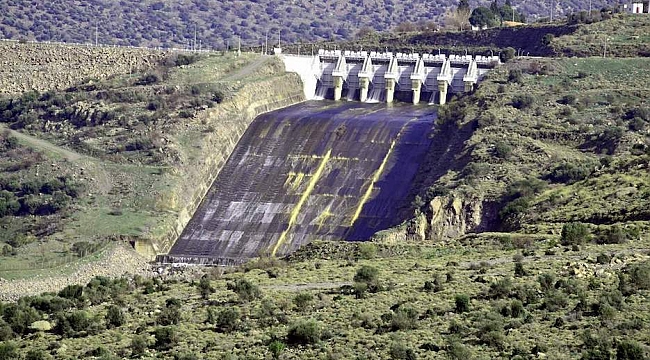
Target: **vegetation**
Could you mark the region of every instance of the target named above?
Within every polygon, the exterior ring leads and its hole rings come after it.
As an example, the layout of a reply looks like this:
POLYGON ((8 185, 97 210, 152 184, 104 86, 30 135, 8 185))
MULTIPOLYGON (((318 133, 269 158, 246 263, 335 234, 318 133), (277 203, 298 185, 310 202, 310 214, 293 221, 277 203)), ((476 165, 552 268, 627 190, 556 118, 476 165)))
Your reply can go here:
MULTIPOLYGON (((307 1, 293 2, 273 0, 263 0, 232 6, 228 4, 199 2, 183 5, 167 1, 149 1, 138 3, 118 4, 90 1, 85 6, 77 7, 65 2, 57 6, 45 3, 33 8, 19 2, 4 0, 0 4, 3 9, 7 9, 0 20, 0 38, 89 43, 113 44, 141 46, 224 48, 228 45, 234 47, 239 34, 244 46, 259 46, 264 43, 266 32, 275 40, 279 30, 283 40, 294 43, 334 39, 351 39, 363 26, 379 31, 384 31, 408 24, 424 23, 431 20, 440 21, 447 8, 456 7, 456 2, 446 1, 442 2, 416 1, 407 5, 399 2, 379 3, 349 2, 329 0, 317 5, 307 1), (200 43, 194 44, 195 34, 200 43), (96 28, 86 24, 98 24, 96 28), (121 17, 128 12, 129 17, 121 17)), ((517 10, 530 18, 547 17, 549 3, 523 3, 516 5, 517 10)), ((584 1, 572 0, 556 10, 569 13, 589 7, 584 1)), ((511 18, 509 4, 500 8, 507 19, 511 18)), ((606 3, 596 2, 593 8, 602 8, 606 3)))

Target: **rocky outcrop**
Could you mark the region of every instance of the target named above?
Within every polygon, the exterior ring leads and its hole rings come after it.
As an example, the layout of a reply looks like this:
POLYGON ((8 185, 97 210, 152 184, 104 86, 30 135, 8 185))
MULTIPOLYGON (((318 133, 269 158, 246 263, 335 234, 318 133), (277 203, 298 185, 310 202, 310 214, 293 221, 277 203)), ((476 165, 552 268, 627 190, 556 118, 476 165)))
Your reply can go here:
POLYGON ((418 227, 419 236, 423 236, 428 239, 454 238, 480 229, 484 221, 483 206, 483 202, 478 199, 466 199, 459 196, 450 195, 435 197, 428 205, 426 221, 418 227))

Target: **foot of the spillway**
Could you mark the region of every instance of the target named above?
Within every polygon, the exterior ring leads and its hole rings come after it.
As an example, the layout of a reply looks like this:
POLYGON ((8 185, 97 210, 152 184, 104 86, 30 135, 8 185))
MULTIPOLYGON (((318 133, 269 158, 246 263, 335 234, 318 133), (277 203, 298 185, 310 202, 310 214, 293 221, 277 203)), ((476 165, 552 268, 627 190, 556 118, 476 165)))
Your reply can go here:
POLYGON ((441 105, 445 105, 446 103, 447 94, 448 88, 448 84, 445 82, 438 84, 439 92, 439 104, 441 105))
POLYGON ((413 99, 413 104, 416 105, 418 104, 420 100, 421 90, 421 85, 422 85, 420 80, 414 80, 412 81, 413 99))
POLYGON ((360 94, 360 101, 363 102, 367 101, 368 94, 369 82, 367 78, 359 78, 360 94))
POLYGON ((343 86, 343 78, 338 76, 335 76, 333 80, 334 80, 334 100, 340 100, 341 98, 343 86))
POLYGON ((395 81, 394 79, 386 79, 386 102, 388 103, 392 103, 394 99, 395 81))
POLYGON ((474 88, 474 83, 470 81, 466 81, 465 83, 464 81, 464 90, 467 94, 467 92, 472 92, 474 88))

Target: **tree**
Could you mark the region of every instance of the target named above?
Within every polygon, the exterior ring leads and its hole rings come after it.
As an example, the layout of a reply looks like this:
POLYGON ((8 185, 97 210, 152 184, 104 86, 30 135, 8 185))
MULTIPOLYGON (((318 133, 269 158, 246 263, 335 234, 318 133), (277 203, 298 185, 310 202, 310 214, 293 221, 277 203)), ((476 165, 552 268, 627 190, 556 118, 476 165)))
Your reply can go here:
POLYGON ((469 19, 471 13, 469 9, 461 8, 454 10, 449 10, 445 13, 444 18, 444 23, 446 27, 453 30, 457 30, 462 31, 467 29, 470 24, 469 19))
POLYGON ((578 245, 582 244, 588 240, 590 236, 589 231, 586 225, 581 223, 567 223, 563 225, 561 236, 561 241, 562 245, 578 245))
POLYGON ((477 7, 472 11, 469 20, 470 24, 481 28, 484 27, 490 27, 497 26, 499 22, 498 21, 495 15, 489 8, 485 7, 477 7))
POLYGON ((457 9, 458 12, 469 12, 470 10, 469 0, 460 0, 457 9))
POLYGON ((207 300, 211 294, 215 292, 215 291, 206 275, 203 275, 200 280, 198 287, 202 298, 207 300))

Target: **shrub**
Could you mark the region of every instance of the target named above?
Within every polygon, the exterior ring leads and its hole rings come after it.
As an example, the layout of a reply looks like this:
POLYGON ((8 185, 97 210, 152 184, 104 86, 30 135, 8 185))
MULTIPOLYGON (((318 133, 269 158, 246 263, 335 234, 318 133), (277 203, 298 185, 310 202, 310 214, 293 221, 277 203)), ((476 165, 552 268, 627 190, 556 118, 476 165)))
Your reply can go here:
POLYGON ((260 298, 262 294, 258 286, 255 285, 245 279, 239 279, 232 283, 228 283, 227 286, 228 290, 230 290, 236 293, 242 302, 246 302, 254 300, 260 298))
POLYGON ((286 347, 285 343, 281 341, 277 340, 273 340, 268 346, 268 348, 271 353, 273 357, 273 359, 279 359, 280 356, 286 347))
POLYGON ((625 340, 618 343, 616 349, 616 360, 642 360, 647 359, 644 349, 637 343, 631 340, 625 340))
POLYGON ((159 78, 156 74, 146 74, 138 79, 135 84, 141 86, 149 85, 153 84, 158 83, 160 79, 159 78))
POLYGON ((306 292, 302 292, 294 297, 293 301, 299 311, 304 311, 308 309, 313 300, 313 295, 310 293, 306 292))
POLYGON ((527 276, 527 273, 525 269, 524 268, 523 263, 519 262, 516 262, 515 265, 514 269, 514 273, 515 277, 522 277, 527 276))
POLYGON ((488 292, 488 296, 496 299, 508 297, 510 292, 512 288, 512 282, 510 278, 506 277, 495 282, 491 284, 488 292))
POLYGON ((175 327, 167 326, 165 327, 159 327, 154 330, 155 341, 154 345, 155 349, 163 351, 168 350, 174 347, 178 342, 178 336, 175 327))
POLYGON ((391 359, 396 360, 414 360, 418 358, 415 353, 412 349, 407 347, 403 342, 397 341, 392 344, 389 352, 391 359))
POLYGON ((500 141, 495 144, 494 151, 494 155, 498 158, 502 159, 506 159, 509 158, 512 153, 512 147, 506 143, 501 141, 500 141))
POLYGON ((461 342, 454 339, 450 341, 446 348, 446 352, 450 359, 457 360, 465 360, 472 359, 472 354, 470 350, 464 345, 461 342))
POLYGON ((179 299, 174 298, 170 298, 166 300, 166 307, 162 310, 157 319, 157 323, 164 326, 171 325, 175 325, 180 323, 181 317, 180 307, 181 307, 179 299))
POLYGON ((513 96, 512 103, 511 103, 514 108, 521 110, 526 109, 531 107, 535 101, 535 99, 532 95, 528 94, 521 94, 513 96))
POLYGON ((510 305, 510 315, 514 318, 519 317, 523 315, 525 311, 523 304, 520 300, 513 300, 510 305))
POLYGON ((0 343, 0 360, 13 360, 20 359, 20 355, 18 351, 18 347, 13 343, 9 342, 2 342, 4 343, 0 343))
POLYGON ((120 308, 114 305, 108 306, 107 313, 105 319, 106 319, 107 327, 111 328, 112 327, 118 327, 122 326, 125 322, 125 318, 124 314, 120 308))
POLYGON ((212 286, 209 279, 208 279, 207 275, 203 275, 200 280, 198 286, 200 294, 203 299, 208 299, 210 295, 216 291, 212 286))
POLYGON ((618 244, 625 243, 628 239, 628 234, 621 226, 615 225, 608 228, 603 232, 596 237, 595 241, 599 244, 618 244))
POLYGON ((300 320, 289 327, 287 337, 287 342, 291 344, 312 344, 316 343, 320 341, 323 335, 322 325, 316 321, 312 319, 308 320, 300 320))
POLYGON ((391 328, 393 331, 402 330, 408 330, 417 328, 418 313, 415 309, 411 307, 400 306, 391 314, 391 328))
POLYGON ((554 290, 547 293, 542 305, 543 308, 551 312, 554 312, 564 308, 568 305, 568 300, 565 294, 554 290))
POLYGON ((375 244, 367 242, 362 242, 364 243, 359 243, 358 248, 359 254, 359 258, 369 260, 375 258, 377 254, 377 248, 375 244))
POLYGON ((558 101, 560 104, 569 105, 575 105, 577 101, 577 97, 573 94, 567 94, 569 95, 565 95, 558 101))
POLYGON ((515 49, 511 47, 507 47, 500 55, 502 62, 506 62, 510 60, 514 59, 515 55, 516 55, 516 51, 515 49))
POLYGON ((555 278, 553 274, 547 273, 545 273, 538 276, 538 281, 543 292, 547 292, 553 289, 554 287, 555 282, 555 278))
POLYGON ((217 316, 216 321, 216 325, 221 331, 228 332, 234 331, 238 326, 241 315, 239 309, 235 307, 229 307, 221 310, 217 316))
POLYGON ((590 237, 590 233, 586 225, 581 223, 577 223, 568 223, 564 224, 562 229, 561 236, 561 242, 563 246, 572 245, 579 245, 584 243, 588 241, 590 237))
POLYGON ((52 356, 45 352, 45 351, 38 349, 32 349, 27 352, 27 353, 25 357, 25 360, 47 360, 52 359, 52 356))
POLYGON ((367 285, 369 291, 374 292, 379 290, 378 278, 379 272, 377 268, 365 265, 358 269, 352 281, 359 283, 363 283, 367 285))
POLYGON ((130 348, 132 357, 140 357, 144 355, 145 355, 146 350, 148 347, 148 341, 146 336, 144 335, 134 335, 131 340, 130 348))
POLYGON ((457 294, 455 297, 455 310, 453 310, 457 313, 461 313, 468 312, 470 307, 470 299, 468 295, 464 294, 457 294))
POLYGON ((523 74, 521 70, 517 69, 513 69, 509 71, 508 76, 508 82, 513 83, 523 83, 523 74))
POLYGON ((592 173, 592 169, 589 164, 578 166, 568 163, 563 163, 554 168, 549 175, 549 178, 552 182, 559 183, 571 184, 585 179, 592 173))

